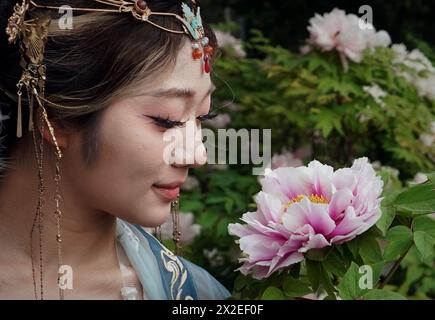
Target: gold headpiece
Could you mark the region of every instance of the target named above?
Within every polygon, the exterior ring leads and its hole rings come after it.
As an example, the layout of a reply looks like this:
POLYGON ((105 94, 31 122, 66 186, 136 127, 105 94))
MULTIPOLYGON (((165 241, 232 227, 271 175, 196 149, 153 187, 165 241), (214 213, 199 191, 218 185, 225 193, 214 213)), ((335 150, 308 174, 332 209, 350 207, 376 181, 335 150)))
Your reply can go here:
MULTIPOLYGON (((38 103, 42 106, 42 101, 49 102, 44 98, 45 68, 43 64, 44 50, 50 18, 42 15, 36 19, 26 20, 26 13, 35 8, 41 9, 54 10, 64 9, 64 7, 42 5, 32 0, 22 0, 20 4, 15 4, 13 15, 9 18, 6 30, 9 43, 13 44, 19 39, 23 59, 21 64, 24 70, 21 78, 17 85, 18 104, 17 137, 22 137, 21 106, 22 87, 25 86, 29 95, 34 95, 38 103)), ((144 0, 90 0, 115 8, 69 8, 74 11, 95 12, 131 13, 134 18, 152 25, 164 31, 179 34, 187 34, 192 40, 192 55, 195 60, 203 59, 203 71, 208 74, 211 70, 210 60, 214 50, 209 44, 209 38, 205 34, 199 7, 191 9, 185 2, 181 6, 183 16, 173 13, 152 11, 144 0), (153 16, 168 16, 173 17, 181 23, 182 30, 173 30, 158 24, 149 18, 153 16)), ((29 122, 29 130, 33 129, 30 117, 29 122)))

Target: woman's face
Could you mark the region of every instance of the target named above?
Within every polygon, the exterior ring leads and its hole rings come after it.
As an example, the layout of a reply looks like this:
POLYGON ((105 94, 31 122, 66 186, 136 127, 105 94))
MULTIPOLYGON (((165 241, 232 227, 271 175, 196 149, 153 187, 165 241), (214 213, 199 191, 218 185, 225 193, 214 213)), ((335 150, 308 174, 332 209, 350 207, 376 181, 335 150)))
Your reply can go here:
POLYGON ((189 168, 206 162, 206 153, 200 137, 201 124, 197 117, 208 114, 210 108, 212 85, 210 76, 202 71, 201 61, 192 59, 192 49, 189 42, 179 52, 174 70, 162 81, 137 88, 137 94, 114 103, 103 111, 98 134, 98 155, 95 163, 90 167, 86 167, 81 157, 80 142, 74 143, 66 150, 62 168, 62 180, 69 186, 75 201, 81 201, 82 205, 95 210, 102 211, 130 222, 149 227, 160 225, 166 220, 170 211, 170 200, 156 185, 182 183, 187 177, 189 168), (184 127, 166 128, 159 124, 151 117, 157 117, 179 121, 188 121, 184 127), (184 155, 171 164, 163 159, 171 145, 184 151, 184 155), (164 140, 164 136, 176 132, 190 139, 190 144, 164 140), (186 164, 184 157, 191 157, 195 161, 186 164), (192 141, 192 127, 197 136, 196 141, 192 141))

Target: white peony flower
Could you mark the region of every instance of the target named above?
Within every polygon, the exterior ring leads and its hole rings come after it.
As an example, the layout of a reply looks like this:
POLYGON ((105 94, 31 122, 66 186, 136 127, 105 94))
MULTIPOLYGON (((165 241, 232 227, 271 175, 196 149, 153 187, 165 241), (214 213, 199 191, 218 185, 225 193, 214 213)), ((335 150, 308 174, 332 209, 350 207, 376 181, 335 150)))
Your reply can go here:
POLYGON ((214 248, 210 250, 208 249, 203 249, 203 253, 204 255, 207 259, 211 267, 218 267, 223 265, 224 263, 224 258, 222 254, 217 248, 214 248))
POLYGON ((375 102, 381 106, 381 108, 385 108, 385 103, 383 100, 383 98, 387 96, 387 92, 386 92, 376 84, 374 84, 370 86, 363 86, 363 91, 371 95, 375 101, 375 102))
POLYGON ((435 100, 435 68, 427 57, 419 50, 415 49, 410 52, 408 52, 405 45, 401 44, 397 44, 392 46, 394 54, 393 63, 396 67, 395 69, 397 74, 401 76, 414 85, 420 96, 425 97, 433 101, 435 100), (402 65, 414 71, 414 73, 404 70, 398 66, 402 65), (423 71, 426 75, 420 75, 423 71))
POLYGON ((314 17, 309 20, 308 30, 310 34, 307 42, 310 47, 302 47, 301 51, 307 53, 311 46, 324 51, 338 50, 345 70, 347 69, 347 62, 346 58, 358 63, 362 60, 364 50, 368 48, 373 49, 377 47, 386 47, 391 44, 391 39, 389 35, 386 31, 381 31, 377 32, 373 26, 364 29, 360 27, 360 18, 353 14, 346 15, 345 11, 336 8, 329 13, 325 13, 323 16, 316 13, 314 17))
POLYGON ((216 39, 217 37, 218 46, 223 48, 228 47, 232 48, 236 57, 240 58, 244 58, 246 57, 246 53, 243 48, 241 40, 236 38, 232 35, 229 33, 218 30, 213 30, 215 31, 216 39))
POLYGON ((435 139, 435 135, 427 134, 423 134, 421 135, 420 136, 420 140, 425 146, 430 147, 434 145, 435 139))
POLYGON ((426 182, 428 179, 428 177, 424 174, 420 172, 418 172, 414 177, 412 181, 409 182, 412 184, 420 184, 426 182))

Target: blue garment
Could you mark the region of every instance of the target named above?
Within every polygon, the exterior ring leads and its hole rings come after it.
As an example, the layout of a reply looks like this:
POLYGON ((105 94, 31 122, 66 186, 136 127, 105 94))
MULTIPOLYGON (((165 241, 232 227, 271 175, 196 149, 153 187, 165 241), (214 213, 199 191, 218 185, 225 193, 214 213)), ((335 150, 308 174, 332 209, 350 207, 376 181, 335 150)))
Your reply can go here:
POLYGON ((181 257, 175 255, 155 238, 138 225, 134 225, 117 218, 117 238, 136 273, 143 288, 143 296, 152 300, 182 300, 186 299, 215 300, 229 298, 231 295, 229 291, 204 269, 192 263, 181 257))

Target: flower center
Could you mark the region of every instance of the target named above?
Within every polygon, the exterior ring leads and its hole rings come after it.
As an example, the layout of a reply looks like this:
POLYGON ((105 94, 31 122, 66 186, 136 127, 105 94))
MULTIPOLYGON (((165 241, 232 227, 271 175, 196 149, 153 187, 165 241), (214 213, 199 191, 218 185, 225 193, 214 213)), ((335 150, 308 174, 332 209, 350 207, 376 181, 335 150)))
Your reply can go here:
POLYGON ((298 195, 290 200, 287 204, 284 205, 284 210, 286 210, 293 204, 301 201, 305 197, 313 203, 322 203, 327 204, 329 203, 328 200, 321 195, 315 195, 313 194, 309 196, 303 195, 298 195))

